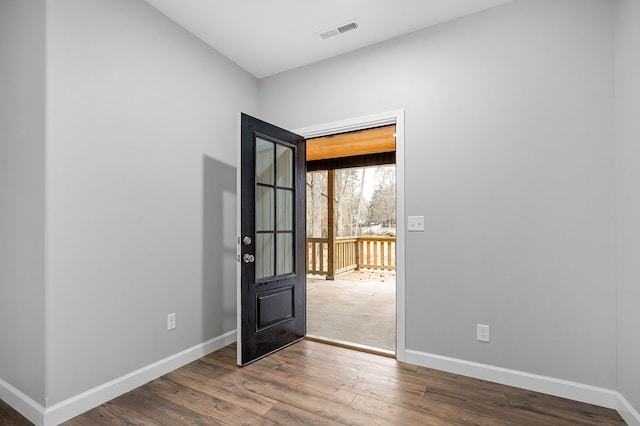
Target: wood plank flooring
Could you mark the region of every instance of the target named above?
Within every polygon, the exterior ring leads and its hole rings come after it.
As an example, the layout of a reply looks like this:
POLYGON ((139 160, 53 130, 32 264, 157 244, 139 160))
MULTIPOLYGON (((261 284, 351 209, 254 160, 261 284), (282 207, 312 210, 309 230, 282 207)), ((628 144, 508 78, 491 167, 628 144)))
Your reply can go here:
POLYGON ((31 423, 25 418, 7 404, 4 401, 0 400, 0 426, 14 426, 31 425, 31 423))
MULTIPOLYGON (((232 345, 198 360, 66 422, 65 426, 112 425, 333 425, 625 425, 616 411, 542 394, 397 362, 393 359, 305 340, 243 368, 235 366, 236 346, 232 345)), ((13 418, 0 404, 0 424, 30 424, 9 421, 13 418)))

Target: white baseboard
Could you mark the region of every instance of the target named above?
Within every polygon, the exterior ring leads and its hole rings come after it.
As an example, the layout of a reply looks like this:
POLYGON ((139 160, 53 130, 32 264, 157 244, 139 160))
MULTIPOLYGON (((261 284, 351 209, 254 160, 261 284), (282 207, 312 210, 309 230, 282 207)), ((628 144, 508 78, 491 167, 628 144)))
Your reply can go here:
POLYGON ((621 416, 629 426, 640 426, 640 415, 636 409, 625 399, 623 395, 619 394, 618 407, 617 405, 616 409, 621 416))
POLYGON ((411 350, 406 350, 406 357, 405 362, 425 367, 498 383, 587 403, 617 410, 621 416, 629 425, 640 426, 640 415, 619 392, 608 389, 550 377, 463 360, 411 350))
POLYGON ((44 414, 45 410, 43 406, 35 401, 25 394, 5 381, 0 378, 0 398, 30 421, 36 425, 43 425, 44 419, 44 414))
POLYGON ((236 329, 222 335, 151 364, 77 395, 45 409, 45 408, 6 382, 0 379, 0 398, 37 426, 55 426, 151 381, 178 368, 226 346, 236 341, 236 329))

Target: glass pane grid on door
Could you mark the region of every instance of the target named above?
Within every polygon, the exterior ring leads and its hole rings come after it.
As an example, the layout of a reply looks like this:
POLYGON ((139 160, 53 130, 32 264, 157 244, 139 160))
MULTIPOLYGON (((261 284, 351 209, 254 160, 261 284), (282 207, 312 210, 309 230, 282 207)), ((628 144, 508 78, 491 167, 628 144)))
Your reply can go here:
POLYGON ((255 203, 256 225, 256 245, 255 266, 256 280, 282 275, 294 272, 294 218, 295 206, 293 202, 294 188, 294 157, 293 149, 287 146, 272 142, 256 136, 256 198, 255 203))

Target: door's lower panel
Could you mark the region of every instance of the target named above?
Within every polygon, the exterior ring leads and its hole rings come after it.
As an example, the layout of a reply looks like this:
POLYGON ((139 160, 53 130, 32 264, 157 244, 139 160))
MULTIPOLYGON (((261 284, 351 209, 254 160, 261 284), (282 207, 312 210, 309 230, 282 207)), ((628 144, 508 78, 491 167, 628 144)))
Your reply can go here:
POLYGON ((258 293, 256 298, 257 320, 257 331, 262 331, 270 327, 292 320, 295 316, 295 289, 292 285, 286 287, 277 289, 262 293, 258 293))

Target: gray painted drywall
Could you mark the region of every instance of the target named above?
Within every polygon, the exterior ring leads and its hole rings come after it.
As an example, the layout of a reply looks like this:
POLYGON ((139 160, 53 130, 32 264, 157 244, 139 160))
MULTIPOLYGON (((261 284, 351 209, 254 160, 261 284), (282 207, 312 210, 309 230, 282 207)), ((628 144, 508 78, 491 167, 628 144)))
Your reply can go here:
POLYGON ((640 201, 640 83, 637 79, 640 74, 640 2, 633 0, 621 0, 616 3, 616 101, 617 207, 618 311, 618 384, 620 392, 640 412, 640 311, 638 307, 640 295, 640 201))
POLYGON ((225 252, 235 244, 235 196, 227 182, 236 162, 236 123, 239 110, 256 114, 258 89, 256 79, 201 42, 141 0, 56 0, 47 2, 47 110, 48 114, 47 153, 47 333, 46 392, 48 406, 234 329, 236 280, 234 259, 225 252), (175 311, 178 328, 167 333, 166 317, 175 311), (213 232, 208 220, 234 232, 213 232), (208 256, 225 255, 210 266, 208 256), (222 235, 225 241, 210 241, 222 235))
POLYGON ((597 0, 524 0, 508 4, 339 57, 260 80, 260 116, 290 129, 401 108, 405 108, 405 214, 425 216, 426 232, 406 235, 406 348, 610 388, 616 388, 616 301, 614 244, 613 59, 613 3, 597 0), (491 344, 475 342, 476 322, 491 325, 491 344))
POLYGON ((0 0, 0 325, 0 378, 21 391, 41 405, 44 401, 44 339, 45 333, 44 310, 44 256, 45 192, 44 167, 45 145, 45 5, 44 0, 0 0))

